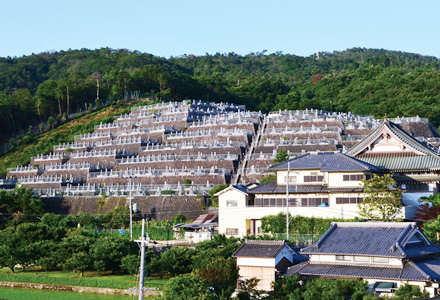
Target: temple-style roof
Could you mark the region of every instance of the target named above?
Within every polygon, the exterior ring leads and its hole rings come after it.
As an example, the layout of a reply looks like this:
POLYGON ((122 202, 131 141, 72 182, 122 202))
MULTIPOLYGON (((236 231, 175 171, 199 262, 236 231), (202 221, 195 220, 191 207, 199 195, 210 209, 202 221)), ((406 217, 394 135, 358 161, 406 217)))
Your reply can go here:
POLYGON ((318 169, 324 172, 339 172, 346 171, 344 172, 369 171, 378 171, 375 166, 338 152, 316 152, 314 153, 307 153, 294 158, 274 165, 269 168, 272 170, 287 170, 289 164, 291 170, 299 170, 318 169))
POLYGON ((385 119, 382 124, 356 145, 347 152, 346 154, 356 158, 362 161, 376 166, 383 171, 398 171, 402 172, 420 170, 440 170, 440 154, 433 148, 417 140, 404 130, 398 125, 390 121, 385 119))
POLYGON ((289 247, 285 241, 273 240, 248 240, 246 239, 244 243, 233 253, 232 257, 249 257, 270 258, 274 258, 287 246, 295 254, 294 250, 289 247))
POLYGON ((429 242, 421 232, 415 223, 403 223, 398 222, 394 223, 372 222, 335 222, 319 241, 312 245, 302 249, 302 253, 307 254, 354 255, 390 257, 404 258, 425 256, 427 255, 440 254, 440 247, 429 242))

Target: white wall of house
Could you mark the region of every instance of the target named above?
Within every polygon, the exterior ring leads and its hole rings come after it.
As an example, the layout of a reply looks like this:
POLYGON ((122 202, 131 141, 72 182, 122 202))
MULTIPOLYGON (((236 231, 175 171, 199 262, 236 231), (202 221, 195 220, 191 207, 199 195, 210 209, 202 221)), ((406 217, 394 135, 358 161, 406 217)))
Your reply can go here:
MULTIPOLYGON (((318 170, 304 170, 298 171, 292 170, 289 175, 289 184, 308 184, 312 185, 321 184, 325 184, 331 187, 359 187, 364 184, 359 180, 344 180, 343 175, 366 175, 362 172, 344 172, 322 172, 318 170), (306 176, 312 176, 310 175, 323 176, 323 181, 317 182, 306 182, 304 178, 306 176)), ((277 171, 277 185, 286 185, 287 171, 277 171)))
MULTIPOLYGON (((251 234, 251 220, 253 220, 255 229, 252 231, 256 234, 261 232, 261 218, 270 215, 276 215, 279 213, 286 213, 286 207, 265 207, 247 206, 246 194, 235 189, 231 189, 219 195, 219 233, 225 234, 229 236, 243 236, 251 234), (231 203, 235 205, 237 206, 231 206, 231 203)), ((300 216, 324 218, 331 218, 352 219, 359 216, 357 206, 357 204, 336 204, 336 197, 362 197, 362 194, 356 193, 347 194, 340 193, 336 194, 309 194, 304 197, 329 197, 329 207, 289 207, 289 214, 292 216, 300 216)), ((411 212, 412 215, 415 211, 414 207, 403 207, 399 213, 398 218, 408 217, 411 212)), ((264 195, 256 195, 256 197, 280 198, 285 198, 285 195, 279 195, 266 194, 264 195)), ((292 194, 289 198, 296 198, 292 194)))
POLYGON ((229 188, 226 192, 222 193, 218 196, 219 208, 219 233, 230 233, 237 230, 237 234, 227 234, 230 235, 247 235, 243 234, 246 230, 246 219, 243 215, 246 209, 246 194, 233 188, 229 188))
POLYGON ((364 266, 362 265, 381 266, 389 266, 402 267, 403 263, 399 258, 389 258, 383 257, 389 261, 387 262, 375 262, 373 257, 363 256, 356 256, 361 257, 363 261, 356 261, 355 255, 347 255, 350 260, 345 261, 341 261, 336 259, 336 255, 313 254, 314 255, 310 255, 310 263, 316 263, 329 262, 350 265, 359 265, 364 266), (365 261, 367 259, 370 261, 365 261))
POLYGON ((328 180, 327 182, 329 187, 351 187, 358 188, 363 186, 363 183, 359 180, 345 180, 344 182, 344 175, 358 175, 365 176, 365 174, 361 172, 345 173, 341 173, 331 172, 333 173, 328 173, 328 180))
POLYGON ((249 279, 255 277, 259 279, 258 288, 259 289, 268 291, 271 290, 271 284, 275 279, 275 274, 276 270, 275 267, 284 257, 293 263, 293 257, 295 253, 286 245, 283 250, 274 258, 247 257, 237 257, 237 266, 239 269, 239 275, 241 280, 249 279))
POLYGON ((276 265, 275 258, 268 258, 248 257, 237 257, 237 265, 238 267, 245 266, 249 266, 266 267, 270 267, 275 268, 276 265))

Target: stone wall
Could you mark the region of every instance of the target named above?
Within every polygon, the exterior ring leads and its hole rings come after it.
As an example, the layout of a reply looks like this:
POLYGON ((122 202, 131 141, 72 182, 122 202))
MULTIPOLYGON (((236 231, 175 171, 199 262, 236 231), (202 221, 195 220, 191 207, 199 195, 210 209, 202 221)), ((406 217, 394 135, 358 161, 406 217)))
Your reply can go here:
MULTIPOLYGON (((163 196, 134 197, 133 203, 137 204, 140 215, 149 219, 155 218, 159 220, 164 219, 172 219, 176 214, 181 213, 185 215, 188 220, 195 220, 201 214, 205 212, 204 206, 205 198, 202 196, 187 196, 165 195, 163 196)), ((97 201, 103 201, 99 195, 95 197, 76 197, 54 198, 43 198, 44 207, 46 211, 65 215, 68 214, 76 214, 80 212, 87 212, 93 214, 104 213, 111 210, 120 205, 127 205, 127 198, 119 197, 115 198, 111 197, 106 198, 103 204, 99 205, 97 201)))

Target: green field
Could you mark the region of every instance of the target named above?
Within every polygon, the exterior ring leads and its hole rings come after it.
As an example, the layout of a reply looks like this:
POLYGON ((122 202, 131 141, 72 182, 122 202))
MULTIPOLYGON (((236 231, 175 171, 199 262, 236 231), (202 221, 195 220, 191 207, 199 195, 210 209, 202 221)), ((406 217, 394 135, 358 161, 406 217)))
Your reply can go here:
POLYGON ((29 299, 36 300, 66 299, 73 300, 127 300, 136 299, 136 296, 105 295, 101 294, 81 293, 70 292, 62 291, 54 291, 34 289, 14 288, 0 287, 0 299, 15 300, 29 299))
MULTIPOLYGON (((139 283, 139 278, 133 275, 105 275, 97 276, 96 272, 85 272, 84 276, 80 277, 78 273, 55 271, 46 272, 40 271, 32 271, 11 273, 9 269, 5 268, 0 270, 0 281, 15 282, 37 283, 59 285, 79 286, 120 289, 128 289, 132 287, 137 287, 139 283)), ((151 287, 162 288, 168 279, 152 279, 148 277, 145 280, 145 287, 151 287)))

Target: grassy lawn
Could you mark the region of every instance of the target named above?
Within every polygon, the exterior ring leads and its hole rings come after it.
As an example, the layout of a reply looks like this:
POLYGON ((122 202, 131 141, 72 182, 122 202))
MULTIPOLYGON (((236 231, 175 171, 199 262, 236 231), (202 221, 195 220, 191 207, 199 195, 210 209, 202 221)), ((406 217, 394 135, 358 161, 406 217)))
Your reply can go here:
MULTIPOLYGON (((139 278, 133 275, 121 275, 103 274, 99 276, 94 272, 85 272, 83 278, 77 273, 57 271, 50 271, 48 272, 31 270, 24 272, 20 272, 12 273, 8 268, 0 269, 0 281, 19 282, 35 283, 61 285, 92 287, 123 289, 127 289, 133 287, 137 287, 139 283, 139 278)), ((167 279, 152 279, 147 277, 145 280, 145 287, 149 287, 162 288, 165 283, 166 283, 167 279)))
MULTIPOLYGON (((80 293, 64 291, 55 291, 34 289, 16 288, 10 288, 0 287, 0 299, 17 300, 25 299, 40 300, 62 299, 75 300, 130 300, 137 297, 128 296, 112 295, 97 294, 85 293, 80 293)), ((155 299, 153 298, 143 298, 146 299, 155 299)))

